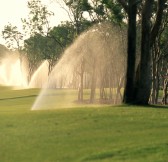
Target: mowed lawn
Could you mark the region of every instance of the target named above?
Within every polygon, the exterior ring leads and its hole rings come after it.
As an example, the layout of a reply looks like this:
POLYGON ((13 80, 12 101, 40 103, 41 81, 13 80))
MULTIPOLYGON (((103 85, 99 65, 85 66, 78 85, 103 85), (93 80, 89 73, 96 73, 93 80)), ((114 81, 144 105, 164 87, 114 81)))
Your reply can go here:
POLYGON ((31 111, 31 107, 39 92, 39 89, 19 90, 12 90, 8 88, 1 88, 0 101, 0 162, 119 162, 164 162, 168 161, 168 109, 165 107, 148 107, 122 106, 110 106, 104 105, 97 107, 92 107, 88 105, 83 106, 79 106, 75 108, 66 108, 51 110, 35 111, 31 111))

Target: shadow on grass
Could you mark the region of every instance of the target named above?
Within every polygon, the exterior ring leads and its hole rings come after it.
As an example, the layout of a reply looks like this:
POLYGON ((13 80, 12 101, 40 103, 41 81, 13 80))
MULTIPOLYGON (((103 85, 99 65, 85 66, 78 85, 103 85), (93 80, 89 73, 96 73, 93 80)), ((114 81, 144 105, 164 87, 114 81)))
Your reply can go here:
POLYGON ((101 153, 93 154, 91 155, 82 159, 82 161, 89 161, 106 160, 115 159, 123 161, 123 160, 128 159, 126 160, 132 159, 130 160, 136 159, 140 159, 138 158, 152 156, 157 153, 167 153, 168 145, 166 142, 165 144, 161 144, 150 146, 138 148, 129 148, 121 150, 115 151, 99 152, 101 153))
MULTIPOLYGON (((151 105, 153 104, 149 105, 151 104, 147 105, 143 105, 129 104, 123 104, 121 105, 114 105, 115 107, 119 107, 123 108, 121 107, 126 108, 143 108, 141 107, 146 108, 155 108, 153 109, 158 108, 162 108, 166 109, 164 108, 168 109, 168 105, 151 105)), ((113 105, 112 104, 112 106, 113 106, 113 105)))
POLYGON ((27 96, 20 96, 16 97, 4 98, 0 98, 0 101, 5 100, 11 100, 20 99, 24 98, 22 99, 26 98, 37 97, 39 95, 31 95, 27 96))

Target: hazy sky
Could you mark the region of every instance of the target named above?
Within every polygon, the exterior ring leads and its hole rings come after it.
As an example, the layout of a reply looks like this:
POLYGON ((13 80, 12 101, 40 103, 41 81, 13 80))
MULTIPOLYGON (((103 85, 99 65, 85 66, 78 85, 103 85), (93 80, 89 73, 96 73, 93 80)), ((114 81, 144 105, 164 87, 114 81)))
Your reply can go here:
MULTIPOLYGON (((8 24, 8 22, 15 26, 17 26, 19 30, 22 30, 22 27, 21 18, 27 18, 28 12, 29 12, 27 6, 27 1, 29 0, 0 0, 0 44, 4 44, 4 39, 3 41, 1 33, 4 27, 4 26, 8 24)), ((53 2, 52 4, 51 1, 52 0, 41 0, 43 4, 44 4, 47 6, 48 10, 54 12, 54 16, 50 19, 51 25, 52 26, 56 25, 60 23, 60 21, 67 20, 68 18, 68 16, 65 10, 61 9, 61 7, 57 4, 53 2)))

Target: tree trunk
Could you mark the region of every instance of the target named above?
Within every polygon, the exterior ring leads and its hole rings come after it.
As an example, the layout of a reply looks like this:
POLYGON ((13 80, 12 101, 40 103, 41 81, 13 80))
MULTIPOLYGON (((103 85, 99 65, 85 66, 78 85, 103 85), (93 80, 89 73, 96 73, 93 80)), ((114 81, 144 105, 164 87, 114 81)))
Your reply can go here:
POLYGON ((136 19, 137 9, 137 5, 136 5, 134 0, 129 0, 128 17, 128 47, 127 54, 128 52, 127 59, 127 68, 126 79, 126 83, 125 87, 124 94, 123 102, 128 104, 131 103, 132 103, 134 95, 134 86, 135 72, 135 68, 136 50, 136 19))
POLYGON ((160 39, 156 39, 158 40, 153 44, 152 53, 152 88, 151 92, 150 103, 155 104, 157 104, 158 100, 159 90, 159 64, 161 55, 158 42, 160 41, 160 39))
POLYGON ((128 14, 128 19, 129 17, 128 24, 128 57, 127 64, 126 85, 124 95, 124 100, 122 100, 126 103, 132 103, 141 105, 148 104, 149 99, 150 95, 151 85, 151 51, 150 51, 152 46, 155 41, 162 23, 163 12, 166 5, 166 0, 157 0, 157 10, 156 17, 152 30, 151 29, 152 26, 150 25, 154 0, 145 0, 143 5, 142 12, 142 28, 141 49, 141 55, 140 64, 136 74, 138 75, 135 77, 135 51, 136 47, 134 43, 136 39, 136 35, 131 36, 132 33, 135 33, 136 27, 136 13, 135 15, 136 9, 136 3, 141 2, 139 1, 129 0, 127 6, 127 1, 123 0, 118 0, 118 1, 123 7, 128 14), (134 78, 138 78, 136 79, 138 80, 134 82, 134 78))
POLYGON ((155 104, 157 104, 158 98, 159 87, 159 83, 158 68, 158 63, 156 63, 156 60, 153 60, 152 73, 152 87, 151 94, 150 103, 155 104))
MULTIPOLYGON (((163 15, 164 10, 167 5, 166 6, 166 1, 168 0, 158 0, 157 5, 157 7, 156 20, 151 32, 151 42, 150 42, 152 47, 152 45, 153 45, 155 41, 157 36, 158 36, 159 30, 162 23, 163 15)), ((154 2, 149 2, 152 3, 154 2)))
POLYGON ((93 70, 91 84, 91 90, 90 99, 90 103, 94 103, 93 102, 95 98, 96 82, 96 60, 94 60, 93 66, 93 70))
POLYGON ((167 99, 168 93, 167 95, 168 87, 168 79, 164 79, 163 91, 162 104, 166 105, 167 103, 167 99))
POLYGON ((142 11, 142 29, 141 48, 141 57, 140 64, 139 79, 137 83, 136 84, 137 90, 135 93, 135 104, 142 105, 147 105, 149 100, 151 87, 151 56, 150 37, 150 33, 151 29, 150 20, 152 13, 152 9, 154 0, 146 0, 142 11))
POLYGON ((119 79, 119 80, 116 91, 116 95, 115 104, 120 104, 122 101, 122 95, 121 90, 123 86, 124 82, 124 77, 126 76, 121 76, 119 79))
POLYGON ((84 72, 85 64, 83 59, 82 57, 81 65, 80 78, 80 83, 78 91, 78 101, 83 102, 83 88, 84 76, 84 72))

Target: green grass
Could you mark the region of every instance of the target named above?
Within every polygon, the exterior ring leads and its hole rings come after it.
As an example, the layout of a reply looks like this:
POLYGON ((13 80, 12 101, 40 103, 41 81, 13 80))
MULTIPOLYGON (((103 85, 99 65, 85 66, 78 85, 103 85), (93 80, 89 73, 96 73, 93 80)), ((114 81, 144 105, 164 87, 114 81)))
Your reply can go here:
POLYGON ((104 105, 97 107, 90 107, 90 105, 86 105, 81 108, 79 104, 77 108, 73 108, 37 111, 29 111, 39 91, 38 89, 22 90, 12 90, 8 88, 2 88, 0 96, 0 162, 114 162, 166 162, 168 158, 168 109, 159 107, 148 107, 122 106, 110 106, 104 105))

